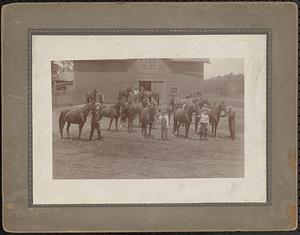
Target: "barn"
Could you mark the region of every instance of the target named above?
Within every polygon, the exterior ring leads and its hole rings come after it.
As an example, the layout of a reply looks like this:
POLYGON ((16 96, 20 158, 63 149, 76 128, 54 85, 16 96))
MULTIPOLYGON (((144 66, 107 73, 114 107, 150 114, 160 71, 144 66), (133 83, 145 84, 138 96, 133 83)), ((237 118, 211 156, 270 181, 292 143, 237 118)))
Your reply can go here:
POLYGON ((203 92, 204 64, 210 61, 207 59, 126 59, 118 60, 114 59, 112 60, 79 60, 73 61, 73 87, 74 91, 73 104, 81 104, 85 102, 85 97, 87 92, 95 88, 104 92, 105 96, 105 102, 115 102, 118 97, 118 91, 125 86, 130 86, 138 88, 142 86, 146 90, 159 92, 161 103, 167 103, 172 95, 184 97, 191 93, 200 91, 203 92))

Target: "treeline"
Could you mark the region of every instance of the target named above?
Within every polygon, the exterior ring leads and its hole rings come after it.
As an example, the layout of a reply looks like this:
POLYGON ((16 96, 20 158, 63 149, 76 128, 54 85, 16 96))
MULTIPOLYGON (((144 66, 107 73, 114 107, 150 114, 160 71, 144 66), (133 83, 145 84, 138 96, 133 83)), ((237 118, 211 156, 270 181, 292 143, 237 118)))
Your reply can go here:
POLYGON ((222 96, 239 96, 244 94, 244 75, 242 74, 235 74, 231 73, 226 75, 213 77, 214 78, 206 79, 204 81, 204 91, 205 93, 209 93, 218 94, 222 96))
POLYGON ((65 72, 73 72, 73 61, 67 60, 69 61, 65 60, 67 61, 52 61, 51 66, 52 79, 56 79, 59 78, 59 75, 65 72))

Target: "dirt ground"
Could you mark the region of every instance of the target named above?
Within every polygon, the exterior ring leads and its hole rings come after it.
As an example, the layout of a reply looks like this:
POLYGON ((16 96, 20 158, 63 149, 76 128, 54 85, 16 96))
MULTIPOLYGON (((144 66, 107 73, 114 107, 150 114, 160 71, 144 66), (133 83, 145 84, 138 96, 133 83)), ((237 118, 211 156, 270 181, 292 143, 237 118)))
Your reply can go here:
MULTIPOLYGON (((88 141, 90 126, 91 113, 82 131, 82 139, 78 140, 78 125, 71 125, 70 130, 71 140, 67 139, 61 139, 58 126, 58 119, 59 115, 62 110, 70 107, 66 107, 53 108, 53 179, 76 179, 139 178, 226 178, 244 177, 244 115, 243 106, 236 101, 231 103, 236 113, 236 121, 237 139, 232 141, 228 136, 229 132, 226 118, 221 118, 218 128, 216 139, 210 137, 206 140, 200 140, 199 135, 195 135, 194 128, 194 123, 192 123, 189 134, 189 140, 183 137, 184 131, 184 127, 180 128, 180 136, 176 136, 172 134, 172 120, 169 130, 169 142, 163 142, 160 138, 160 127, 158 123, 153 130, 151 139, 144 139, 138 127, 138 119, 134 121, 135 127, 130 134, 125 127, 116 133, 114 122, 112 126, 112 131, 108 131, 109 119, 104 117, 101 123, 101 130, 103 138, 101 141, 97 140, 95 132, 93 141, 88 141)), ((64 127, 64 137, 68 136, 64 127)))

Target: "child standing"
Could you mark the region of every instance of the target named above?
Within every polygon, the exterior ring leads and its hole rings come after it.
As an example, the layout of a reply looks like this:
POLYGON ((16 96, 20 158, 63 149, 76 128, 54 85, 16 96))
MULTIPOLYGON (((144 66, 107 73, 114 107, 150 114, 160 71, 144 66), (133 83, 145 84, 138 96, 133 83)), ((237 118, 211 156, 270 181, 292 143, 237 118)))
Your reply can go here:
POLYGON ((207 107, 204 107, 200 117, 200 139, 202 139, 204 137, 205 140, 207 140, 207 134, 209 122, 209 117, 207 107))
POLYGON ((168 117, 168 113, 165 111, 163 111, 160 117, 161 121, 161 139, 164 141, 168 141, 168 124, 169 126, 168 117))

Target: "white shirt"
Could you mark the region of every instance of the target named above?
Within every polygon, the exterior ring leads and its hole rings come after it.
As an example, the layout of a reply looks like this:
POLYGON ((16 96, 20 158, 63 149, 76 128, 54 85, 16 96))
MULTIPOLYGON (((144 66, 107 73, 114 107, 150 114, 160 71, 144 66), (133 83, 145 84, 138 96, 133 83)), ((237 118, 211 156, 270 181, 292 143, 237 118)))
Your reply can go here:
POLYGON ((200 120, 201 123, 205 123, 209 124, 209 115, 207 114, 201 113, 200 120))

